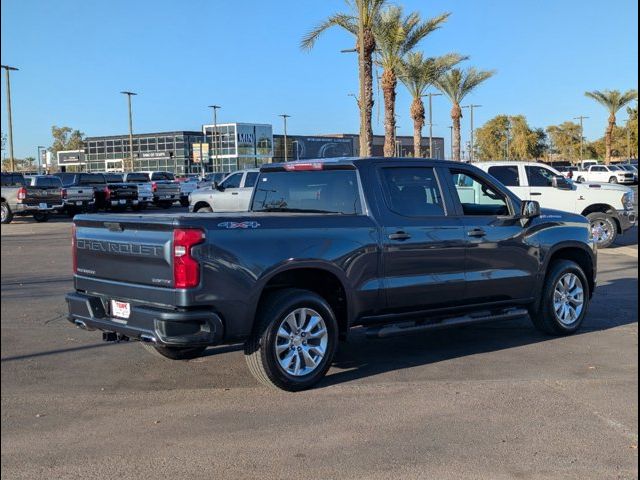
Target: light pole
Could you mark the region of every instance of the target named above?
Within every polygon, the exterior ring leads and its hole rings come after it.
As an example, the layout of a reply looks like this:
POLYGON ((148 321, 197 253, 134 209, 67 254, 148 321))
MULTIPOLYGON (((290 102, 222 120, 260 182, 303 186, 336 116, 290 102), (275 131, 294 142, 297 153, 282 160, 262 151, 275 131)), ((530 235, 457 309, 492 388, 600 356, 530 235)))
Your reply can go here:
POLYGON ((453 160, 453 126, 449 126, 450 134, 450 159, 453 160))
POLYGON ((584 135, 583 134, 583 121, 584 119, 588 119, 589 117, 580 115, 582 116, 575 117, 573 118, 579 120, 580 124, 580 162, 584 161, 583 160, 584 135))
POLYGON ((18 68, 6 65, 1 65, 1 68, 5 69, 6 75, 6 88, 7 104, 8 126, 9 155, 10 157, 10 170, 13 171, 15 170, 15 165, 13 147, 13 141, 12 118, 11 105, 10 82, 10 71, 18 71, 18 68))
POLYGON ((429 98, 429 153, 429 157, 433 159, 433 133, 432 129, 433 125, 432 116, 432 96, 441 96, 441 93, 428 93, 422 96, 428 96, 429 98))
POLYGON ((129 164, 127 167, 128 171, 134 171, 133 142, 133 133, 132 112, 132 108, 131 97, 137 95, 137 93, 129 91, 121 91, 120 93, 127 96, 128 106, 129 128, 129 147, 130 151, 129 160, 129 164))
POLYGON ((223 108, 218 105, 209 105, 209 108, 211 108, 213 113, 213 120, 212 143, 212 147, 214 151, 214 162, 215 164, 214 169, 219 168, 218 161, 218 138, 219 136, 217 130, 217 110, 223 108))
POLYGON ((42 169, 41 168, 41 155, 40 153, 41 149, 45 149, 47 147, 41 146, 37 146, 37 160, 38 162, 37 166, 37 170, 38 174, 40 174, 42 169))
POLYGON ((473 162, 474 156, 474 108, 482 107, 482 105, 477 105, 472 104, 465 106, 460 107, 462 108, 470 108, 470 140, 469 161, 470 163, 473 162))
POLYGON ((291 117, 290 115, 286 114, 280 114, 279 116, 283 118, 284 130, 284 161, 287 162, 288 160, 287 138, 287 119, 291 117))

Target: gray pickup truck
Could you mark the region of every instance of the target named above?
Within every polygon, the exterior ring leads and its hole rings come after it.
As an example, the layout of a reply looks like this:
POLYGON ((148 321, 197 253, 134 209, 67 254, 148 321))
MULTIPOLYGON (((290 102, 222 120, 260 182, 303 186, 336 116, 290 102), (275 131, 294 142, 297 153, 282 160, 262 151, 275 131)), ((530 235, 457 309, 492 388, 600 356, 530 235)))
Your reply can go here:
POLYGON ((61 185, 57 178, 44 175, 38 175, 27 178, 21 173, 9 172, 2 172, 1 177, 1 223, 6 224, 11 222, 15 216, 32 215, 37 222, 46 222, 49 218, 50 214, 63 208, 61 185))
POLYGON ((596 284, 596 249, 587 219, 577 214, 541 209, 537 201, 521 200, 490 175, 471 165, 433 160, 368 158, 331 160, 264 165, 259 173, 249 212, 196 214, 116 215, 80 215, 75 217, 73 237, 74 292, 67 295, 70 321, 82 328, 102 330, 104 340, 135 340, 169 358, 182 359, 200 355, 207 346, 244 342, 248 368, 261 383, 287 390, 309 389, 325 375, 333 360, 339 338, 345 338, 352 327, 363 326, 372 337, 384 337, 497 320, 507 321, 529 315, 535 326, 548 334, 565 335, 576 332, 583 322, 596 284))
POLYGON ((71 216, 81 212, 92 211, 95 207, 95 194, 93 186, 86 184, 73 184, 79 174, 62 172, 53 174, 59 178, 62 184, 62 196, 64 204, 64 211, 71 216))

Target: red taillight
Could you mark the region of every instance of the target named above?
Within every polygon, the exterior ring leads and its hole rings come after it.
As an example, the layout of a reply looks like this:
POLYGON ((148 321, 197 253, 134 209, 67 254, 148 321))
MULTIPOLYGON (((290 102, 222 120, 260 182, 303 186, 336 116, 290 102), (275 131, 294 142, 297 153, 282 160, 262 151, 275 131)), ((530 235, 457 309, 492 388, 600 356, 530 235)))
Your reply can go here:
POLYGON ((25 187, 22 187, 18 190, 17 195, 17 199, 18 201, 22 201, 26 198, 27 194, 27 191, 25 187))
POLYGON ((191 288, 197 286, 200 281, 200 267, 198 261, 191 256, 191 251, 192 247, 204 241, 205 236, 203 231, 198 229, 175 229, 173 233, 173 258, 174 288, 191 288))
POLYGON ((60 190, 61 198, 63 199, 67 199, 67 190, 63 188, 63 189, 60 190))
POLYGON ((156 182, 152 182, 151 184, 152 192, 157 192, 157 184, 156 182))
POLYGON ((320 162, 304 163, 294 162, 296 163, 285 164, 283 168, 287 171, 302 171, 319 170, 323 170, 323 164, 320 162))
POLYGON ((105 197, 105 201, 106 201, 110 200, 111 194, 111 189, 110 191, 109 187, 105 187, 104 190, 105 197))
POLYGON ((77 272, 77 251, 76 230, 76 225, 72 223, 72 259, 73 273, 76 274, 77 272))

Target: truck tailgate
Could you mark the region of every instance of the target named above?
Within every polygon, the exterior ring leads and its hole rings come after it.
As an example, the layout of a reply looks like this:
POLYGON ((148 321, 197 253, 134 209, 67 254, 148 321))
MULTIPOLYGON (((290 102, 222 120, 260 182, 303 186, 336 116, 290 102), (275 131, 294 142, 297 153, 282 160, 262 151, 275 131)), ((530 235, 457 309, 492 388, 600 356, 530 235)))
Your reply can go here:
POLYGON ((173 286, 173 271, 171 249, 173 230, 173 222, 164 217, 155 218, 151 217, 106 215, 98 216, 85 215, 76 217, 74 221, 76 241, 76 258, 77 274, 86 277, 127 283, 169 288, 173 286))

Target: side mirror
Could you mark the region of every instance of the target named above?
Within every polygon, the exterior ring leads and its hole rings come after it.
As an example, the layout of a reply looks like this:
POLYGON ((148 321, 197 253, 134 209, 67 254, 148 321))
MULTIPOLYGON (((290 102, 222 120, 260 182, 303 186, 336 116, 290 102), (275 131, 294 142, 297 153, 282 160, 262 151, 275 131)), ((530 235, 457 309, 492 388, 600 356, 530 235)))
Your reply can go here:
POLYGON ((572 188, 571 182, 566 178, 562 176, 554 176, 552 179, 552 187, 555 188, 563 190, 571 190, 572 188))
POLYGON ((522 202, 521 209, 521 217, 527 219, 535 218, 541 215, 541 211, 540 204, 536 201, 531 201, 527 200, 522 202))
POLYGON ((224 192, 224 187, 216 181, 214 181, 212 185, 214 189, 222 192, 223 190, 224 192))

